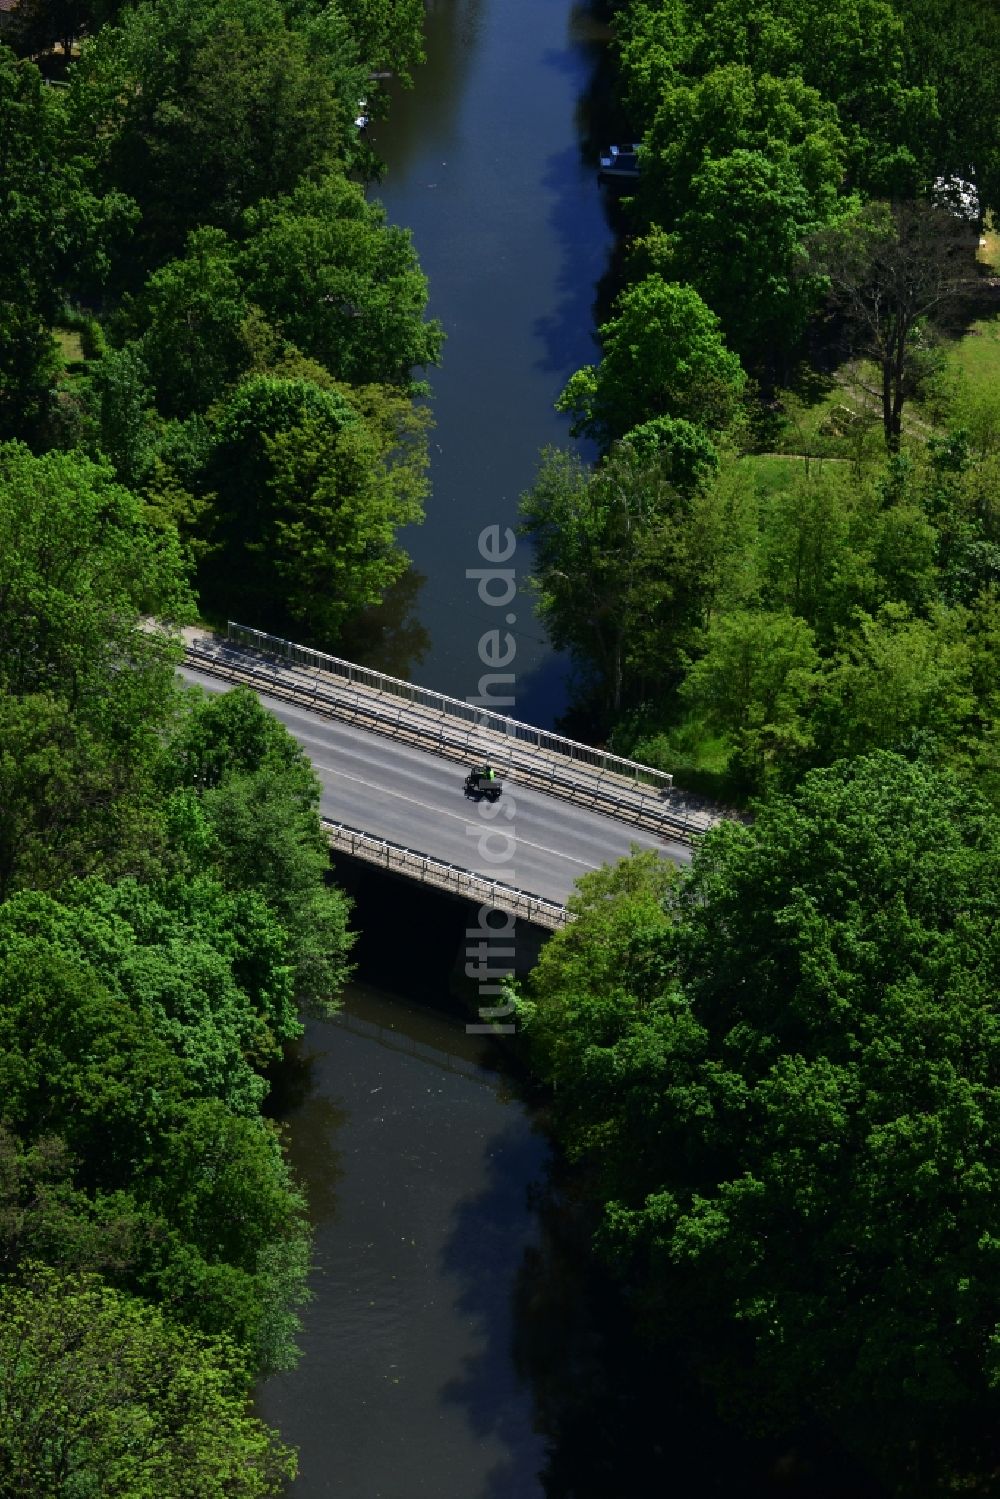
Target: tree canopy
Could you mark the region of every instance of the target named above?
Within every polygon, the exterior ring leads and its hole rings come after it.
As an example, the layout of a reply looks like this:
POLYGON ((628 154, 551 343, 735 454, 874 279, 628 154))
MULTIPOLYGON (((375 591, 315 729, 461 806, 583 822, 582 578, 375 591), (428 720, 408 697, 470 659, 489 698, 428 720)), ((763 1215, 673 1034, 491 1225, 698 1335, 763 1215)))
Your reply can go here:
POLYGON ((100 137, 98 158, 105 183, 137 202, 142 216, 130 254, 135 274, 180 251, 188 232, 201 225, 237 230, 244 211, 262 198, 279 196, 303 177, 319 177, 341 160, 354 134, 352 122, 367 76, 341 14, 333 7, 307 14, 293 25, 279 0, 172 0, 123 10, 114 24, 103 27, 70 76, 69 106, 81 139, 100 137))
POLYGON ((60 1276, 39 1266, 25 1285, 0 1287, 0 1486, 11 1492, 22 1490, 27 1474, 36 1499, 59 1499, 67 1494, 99 1493, 112 1499, 143 1494, 185 1494, 194 1499, 214 1499, 220 1492, 246 1499, 279 1494, 295 1471, 294 1456, 266 1426, 245 1412, 244 1371, 235 1349, 223 1339, 202 1339, 137 1300, 114 1292, 92 1276, 60 1276))
POLYGON ((29 62, 19 60, 0 42, 0 234, 5 248, 0 265, 0 438, 35 437, 44 429, 56 367, 55 350, 50 329, 66 294, 97 291, 106 276, 110 246, 134 217, 134 206, 120 192, 102 191, 87 151, 74 139, 62 93, 44 87, 40 71, 29 62))
POLYGON ((0 1485, 14 1491, 102 1493, 181 1492, 178 1463, 190 1463, 183 1492, 275 1493, 291 1461, 274 1435, 244 1415, 248 1382, 260 1370, 289 1366, 308 1264, 307 1220, 275 1127, 262 1116, 267 1068, 301 1031, 301 1006, 330 1007, 349 970, 348 904, 329 882, 329 853, 317 819, 319 787, 300 749, 248 691, 213 701, 178 686, 174 626, 191 607, 181 548, 171 526, 156 524, 107 467, 75 453, 32 454, 18 443, 0 447, 0 589, 6 633, 0 670, 0 1291, 5 1337, 15 1327, 24 1358, 0 1356, 0 1485), (161 1363, 176 1391, 146 1375, 151 1362, 161 1363), (31 1322, 40 1340, 30 1358, 22 1329, 31 1322), (81 1341, 78 1328, 90 1319, 96 1337, 81 1341), (36 1298, 37 1265, 50 1266, 36 1298))
POLYGON ((572 375, 556 405, 574 417, 574 431, 592 435, 605 445, 647 420, 661 416, 680 418, 718 433, 728 427, 737 413, 746 378, 737 357, 725 347, 718 319, 691 287, 665 281, 655 272, 624 291, 616 303, 615 316, 600 328, 603 356, 598 366, 588 366, 572 375))
POLYGON ((958 1475, 974 1489, 995 1465, 996 1182, 990 1130, 999 1099, 996 1006, 1000 821, 954 779, 883 754, 810 773, 793 799, 773 798, 749 827, 727 824, 710 835, 679 886, 651 854, 581 884, 576 923, 546 947, 523 1006, 536 1064, 556 1087, 553 1103, 560 1135, 586 1168, 604 1215, 599 1240, 622 1272, 632 1275, 643 1314, 687 1339, 701 1370, 730 1404, 769 1429, 786 1430, 816 1418, 874 1464, 897 1493, 936 1493, 958 1475))
POLYGON ((408 231, 386 224, 382 206, 366 202, 361 186, 332 175, 317 183, 303 181, 287 199, 261 202, 246 215, 247 237, 241 259, 247 292, 290 341, 339 380, 358 385, 379 383, 407 387, 413 367, 436 363, 443 340, 439 324, 422 321, 427 298, 427 282, 419 268, 408 231))

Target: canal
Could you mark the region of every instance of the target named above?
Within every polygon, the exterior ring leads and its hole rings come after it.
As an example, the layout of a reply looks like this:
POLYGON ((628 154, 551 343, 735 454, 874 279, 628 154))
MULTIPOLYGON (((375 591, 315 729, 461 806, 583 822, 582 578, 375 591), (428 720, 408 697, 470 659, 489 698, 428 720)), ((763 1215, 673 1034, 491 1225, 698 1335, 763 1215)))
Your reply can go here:
MULTIPOLYGON (((387 668, 459 697, 475 692, 481 671, 476 647, 483 631, 504 623, 480 600, 466 569, 482 566, 476 539, 488 524, 515 525, 519 497, 532 483, 542 447, 569 444, 568 421, 553 408, 568 375, 595 356, 593 301, 615 247, 589 138, 589 91, 607 48, 607 32, 586 8, 561 0, 427 0, 427 59, 410 91, 394 90, 390 118, 372 128, 373 145, 388 167, 383 181, 369 190, 384 203, 391 222, 410 228, 430 289, 429 313, 441 321, 447 336, 441 367, 432 372, 431 494, 425 523, 402 534, 414 571, 401 593, 414 606, 410 629, 395 632, 403 647, 382 657, 387 668)), ((549 647, 523 586, 531 564, 523 543, 513 559, 521 592, 510 608, 517 647, 514 716, 550 727, 566 701, 566 662, 549 647)))
POLYGON ((452 998, 472 908, 369 869, 343 869, 358 908, 360 981, 349 986, 340 1019, 314 1023, 274 1080, 271 1108, 286 1124, 291 1163, 306 1193, 315 1234, 311 1302, 304 1307, 300 1365, 263 1385, 257 1410, 300 1450, 300 1471, 288 1499, 647 1499, 660 1494, 685 1499, 879 1499, 869 1484, 812 1443, 807 1453, 790 1442, 749 1443, 719 1423, 709 1399, 698 1394, 686 1357, 644 1344, 613 1282, 590 1258, 571 1175, 548 1147, 537 1106, 511 1072, 511 1057, 465 1031, 466 1013, 452 998))
POLYGON ((290 1159, 308 1194, 315 1235, 314 1301, 305 1309, 302 1366, 269 1382, 260 1401, 261 1413, 300 1449, 301 1476, 292 1488, 296 1499, 339 1494, 346 1499, 470 1499, 541 1494, 536 1478, 545 1454, 534 1431, 530 1392, 521 1384, 513 1357, 513 1293, 520 1267, 538 1234, 527 1191, 545 1170, 546 1145, 497 1072, 487 1068, 484 1044, 466 1038, 463 1025, 363 985, 351 985, 340 1022, 311 1025, 294 1067, 300 1092, 290 1100, 290 1159))
MULTIPOLYGON (((340 1021, 313 1024, 276 1084, 273 1108, 287 1123, 291 1160, 307 1193, 316 1236, 312 1302, 305 1308, 301 1366, 265 1384, 258 1408, 301 1452, 294 1499, 334 1494, 356 1499, 542 1499, 552 1440, 540 1411, 565 1405, 551 1377, 555 1327, 539 1321, 548 1257, 539 1205, 550 1162, 546 1142, 481 1037, 470 1037, 449 993, 468 912, 438 897, 371 887, 357 895, 363 983, 351 985, 340 1021), (531 1375, 540 1350, 541 1384, 531 1375)), ((461 697, 478 690, 480 634, 501 624, 517 639, 513 715, 550 726, 566 707, 567 666, 545 641, 525 587, 531 558, 521 542, 513 559, 519 591, 498 620, 466 572, 484 564, 476 546, 483 527, 516 525, 519 496, 533 481, 541 448, 571 441, 554 402, 570 373, 593 357, 593 303, 614 246, 588 140, 586 97, 607 45, 607 29, 564 0, 427 0, 427 57, 411 91, 393 90, 390 117, 370 132, 387 173, 368 193, 383 200, 390 221, 410 229, 430 286, 430 310, 447 333, 442 366, 429 374, 434 421, 427 520, 402 536, 414 568, 384 610, 368 658, 388 670, 461 697)))

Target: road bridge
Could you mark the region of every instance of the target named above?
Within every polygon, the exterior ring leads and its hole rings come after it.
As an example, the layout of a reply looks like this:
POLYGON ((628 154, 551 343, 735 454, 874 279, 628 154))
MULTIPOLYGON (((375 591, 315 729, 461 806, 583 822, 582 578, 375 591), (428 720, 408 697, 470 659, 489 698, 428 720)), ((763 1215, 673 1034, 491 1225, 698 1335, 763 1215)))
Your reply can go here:
POLYGON ((689 861, 692 843, 719 815, 678 795, 665 775, 558 736, 362 668, 233 626, 226 638, 187 631, 184 677, 212 691, 245 682, 292 732, 309 757, 321 784, 321 813, 334 849, 552 929, 566 921, 565 903, 579 874, 626 856, 633 847, 650 848, 678 863, 689 861), (462 790, 467 765, 488 757, 504 776, 504 796, 494 807, 465 800, 462 790))

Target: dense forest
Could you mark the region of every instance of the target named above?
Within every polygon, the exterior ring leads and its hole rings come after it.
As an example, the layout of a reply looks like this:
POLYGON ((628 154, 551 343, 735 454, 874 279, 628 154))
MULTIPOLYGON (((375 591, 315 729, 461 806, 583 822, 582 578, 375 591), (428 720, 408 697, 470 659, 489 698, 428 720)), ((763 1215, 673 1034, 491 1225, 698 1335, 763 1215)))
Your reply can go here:
POLYGON ((548 1084, 551 1126, 574 1165, 565 1196, 589 1220, 595 1252, 617 1273, 654 1355, 713 1393, 723 1414, 799 1454, 847 1453, 885 1494, 995 1494, 999 1467, 996 1349, 1000 1322, 997 995, 1000 982, 1000 366, 996 328, 1000 259, 1000 29, 991 6, 931 0, 634 0, 615 6, 617 85, 639 149, 639 178, 628 188, 626 281, 599 332, 599 358, 570 378, 559 403, 601 452, 595 466, 551 450, 522 506, 543 618, 576 663, 576 721, 628 753, 749 811, 710 832, 683 875, 649 854, 580 880, 573 924, 551 940, 517 998, 534 1072, 548 1084))
POLYGON ((304 1202, 287 1166, 280 1128, 265 1115, 269 1069, 301 1030, 302 1012, 332 1006, 350 970, 349 902, 331 883, 316 779, 301 749, 249 692, 210 696, 179 685, 180 626, 239 601, 244 614, 328 641, 405 567, 395 528, 422 513, 425 432, 412 371, 437 359, 441 333, 424 318, 426 287, 406 233, 388 228, 355 179, 373 168, 355 121, 372 72, 420 58, 422 7, 411 0, 319 6, 264 0, 177 0, 124 7, 26 0, 8 14, 0 50, 0 932, 0 1493, 43 1499, 277 1494, 295 1467, 295 1454, 248 1410, 253 1379, 291 1364, 311 1249, 304 1202))
MULTIPOLYGON (((372 71, 391 53, 397 70, 420 55, 421 7, 410 4, 281 5, 280 0, 171 0, 120 9, 85 43, 62 77, 50 78, 6 47, 0 55, 0 107, 4 168, 0 209, 7 252, 0 274, 0 436, 43 450, 71 450, 105 463, 161 523, 175 528, 192 562, 202 613, 222 618, 238 601, 244 617, 324 644, 405 570, 395 530, 423 514, 426 416, 414 403, 414 369, 437 360, 441 331, 424 317, 427 287, 406 231, 388 226, 355 177, 375 169, 355 120, 372 71)), ((65 8, 27 2, 14 11, 8 39, 33 49, 41 20, 65 8)), ((61 54, 42 59, 51 74, 61 54)))

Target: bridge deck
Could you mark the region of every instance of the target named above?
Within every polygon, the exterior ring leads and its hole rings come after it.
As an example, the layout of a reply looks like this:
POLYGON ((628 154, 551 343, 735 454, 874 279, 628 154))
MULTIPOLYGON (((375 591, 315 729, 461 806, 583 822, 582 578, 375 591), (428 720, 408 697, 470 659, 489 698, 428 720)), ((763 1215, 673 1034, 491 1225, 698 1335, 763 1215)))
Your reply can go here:
MULTIPOLYGON (((463 768, 423 749, 371 733, 261 691, 261 699, 292 732, 309 755, 321 784, 323 816, 549 900, 564 904, 578 875, 629 854, 631 846, 655 849, 678 864, 689 861, 691 851, 685 844, 627 824, 520 783, 516 770, 505 772, 505 795, 493 808, 464 799, 463 768)), ((212 691, 225 690, 226 682, 186 667, 182 675, 212 691)))

